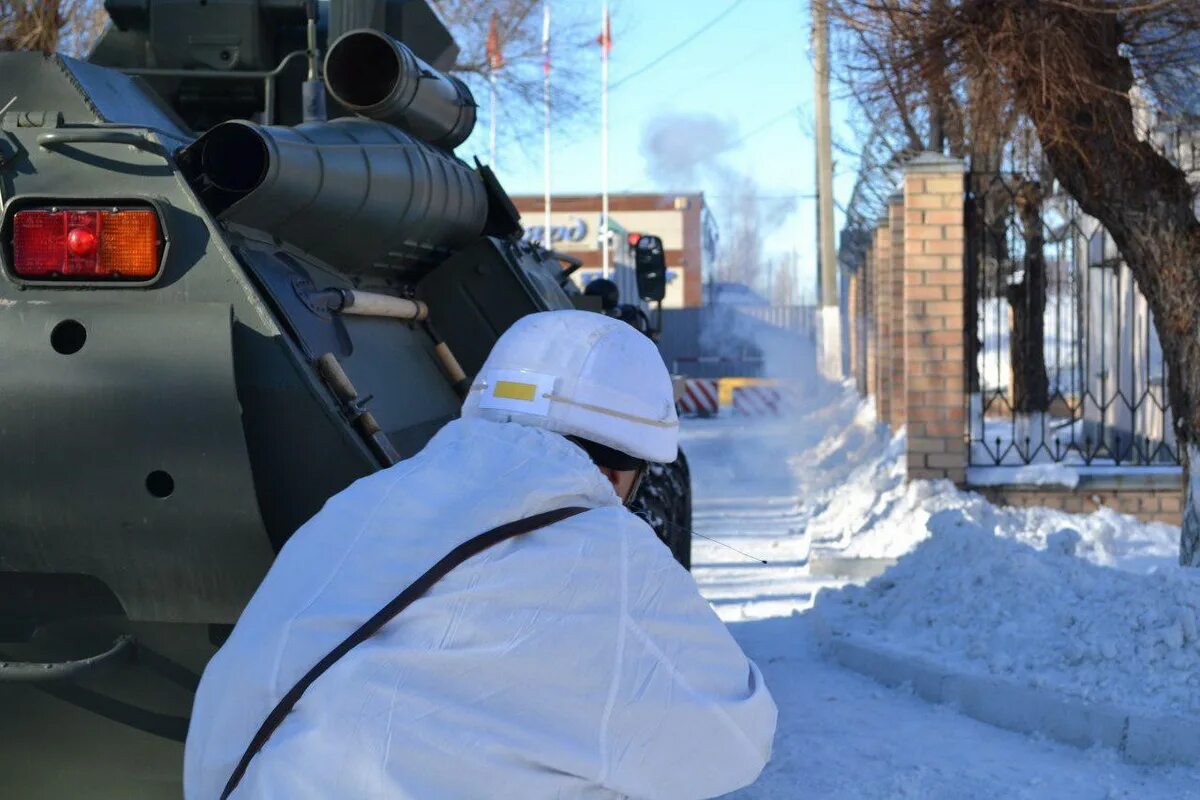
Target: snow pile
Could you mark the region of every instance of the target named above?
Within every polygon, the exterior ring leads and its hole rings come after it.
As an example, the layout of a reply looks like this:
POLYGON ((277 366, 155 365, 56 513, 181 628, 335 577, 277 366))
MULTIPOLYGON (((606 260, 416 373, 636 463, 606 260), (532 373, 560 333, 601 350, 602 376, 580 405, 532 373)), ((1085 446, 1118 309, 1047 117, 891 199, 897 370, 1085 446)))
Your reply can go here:
POLYGON ((875 428, 870 447, 859 448, 851 460, 858 465, 843 476, 813 504, 808 530, 816 553, 849 558, 900 558, 930 536, 932 519, 940 513, 955 511, 984 530, 1044 549, 1049 538, 1060 531, 1072 530, 1080 536, 1077 553, 1095 564, 1142 572, 1157 566, 1174 565, 1178 554, 1179 528, 1161 523, 1147 523, 1104 507, 1086 516, 1042 507, 996 507, 976 493, 963 491, 946 481, 904 481, 904 431, 887 439, 866 413, 860 412, 846 430, 832 435, 826 440, 832 447, 852 436, 855 429, 875 428))
POLYGON ((862 504, 852 505, 853 499, 863 488, 852 484, 836 496, 830 508, 814 520, 814 537, 823 532, 818 548, 852 558, 899 558, 930 537, 936 516, 953 511, 993 534, 1044 549, 1049 539, 1061 531, 1071 531, 1080 538, 1076 552, 1094 564, 1138 572, 1175 564, 1178 552, 1179 528, 1161 523, 1147 523, 1105 507, 1085 516, 1042 507, 997 507, 973 492, 963 492, 946 481, 917 481, 879 494, 864 515, 862 504), (843 496, 851 502, 841 505, 843 496))
POLYGON ((1008 467, 972 467, 969 472, 969 480, 973 485, 980 486, 1024 485, 1029 486, 1062 486, 1072 490, 1078 486, 1080 479, 1079 469, 1060 462, 1024 464, 1008 467))
POLYGON ((820 592, 815 605, 835 632, 858 636, 897 652, 928 658, 952 671, 990 675, 1049 689, 1090 702, 1160 713, 1200 714, 1200 571, 1168 566, 1143 575, 1099 566, 1075 555, 1085 541, 1078 531, 1067 528, 1047 535, 1043 551, 1019 541, 993 535, 989 523, 973 518, 963 509, 946 509, 930 517, 933 535, 886 573, 864 585, 820 592))

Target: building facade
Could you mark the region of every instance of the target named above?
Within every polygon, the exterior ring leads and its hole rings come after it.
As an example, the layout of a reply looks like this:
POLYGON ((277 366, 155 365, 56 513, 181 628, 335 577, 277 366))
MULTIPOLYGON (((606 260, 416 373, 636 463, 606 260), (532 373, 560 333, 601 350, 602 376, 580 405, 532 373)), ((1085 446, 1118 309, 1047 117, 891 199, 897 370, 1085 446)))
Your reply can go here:
MULTIPOLYGON (((667 194, 616 194, 609 197, 611 228, 615 237, 626 232, 653 235, 662 238, 668 270, 668 284, 663 306, 667 308, 698 306, 703 304, 703 279, 705 264, 713 258, 716 242, 716 230, 701 193, 671 193, 667 194)), ((602 200, 600 195, 553 196, 551 206, 551 248, 580 258, 585 266, 573 276, 581 287, 602 274, 602 200)), ((512 197, 521 216, 527 239, 543 242, 545 237, 543 196, 512 197)), ((618 264, 616 259, 619 248, 613 248, 613 268, 627 269, 630 265, 618 264)))

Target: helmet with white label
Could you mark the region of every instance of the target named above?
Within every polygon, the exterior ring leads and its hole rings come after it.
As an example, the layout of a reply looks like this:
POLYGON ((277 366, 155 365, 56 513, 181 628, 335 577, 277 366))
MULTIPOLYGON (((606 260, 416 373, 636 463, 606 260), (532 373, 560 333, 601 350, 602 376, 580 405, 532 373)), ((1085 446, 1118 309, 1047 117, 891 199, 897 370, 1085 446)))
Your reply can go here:
POLYGON ((498 339, 480 371, 463 406, 462 417, 518 423, 592 441, 646 461, 669 463, 677 458, 679 428, 671 379, 654 342, 623 321, 590 311, 562 310, 532 314, 520 319, 498 339))

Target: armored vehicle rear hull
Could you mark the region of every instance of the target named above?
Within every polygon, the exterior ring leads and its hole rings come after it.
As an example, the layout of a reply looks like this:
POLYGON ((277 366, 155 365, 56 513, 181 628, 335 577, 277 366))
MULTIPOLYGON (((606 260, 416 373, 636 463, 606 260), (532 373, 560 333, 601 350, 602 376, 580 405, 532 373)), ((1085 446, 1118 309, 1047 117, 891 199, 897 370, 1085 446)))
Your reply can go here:
POLYGON ((448 151, 384 121, 350 118, 289 127, 225 120, 198 137, 146 83, 118 71, 64 57, 0 53, 0 391, 0 709, 0 794, 9 798, 176 798, 180 796, 182 747, 198 675, 229 631, 280 547, 332 495, 358 478, 415 453, 459 410, 463 391, 499 334, 524 314, 575 305, 561 287, 562 266, 545 251, 522 242, 516 214, 488 168, 471 168, 448 151))

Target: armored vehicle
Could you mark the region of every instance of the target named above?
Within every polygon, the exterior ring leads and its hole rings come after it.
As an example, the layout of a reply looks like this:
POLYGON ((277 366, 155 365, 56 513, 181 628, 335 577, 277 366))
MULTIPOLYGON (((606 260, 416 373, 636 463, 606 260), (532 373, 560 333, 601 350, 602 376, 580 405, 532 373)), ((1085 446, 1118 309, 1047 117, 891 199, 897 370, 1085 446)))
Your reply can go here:
MULTIPOLYGON (((107 0, 112 24, 87 61, 30 53, 0 54, 0 796, 7 798, 178 798, 183 742, 197 680, 284 542, 327 498, 358 478, 411 455, 458 412, 462 396, 497 336, 523 314, 578 305, 555 255, 521 240, 520 219, 491 170, 453 155, 474 125, 475 106, 467 87, 449 73, 456 45, 435 13, 421 0, 316 3, 299 0, 107 0)), ((675 469, 672 488, 649 480, 660 536, 686 548, 686 471, 675 469)))

